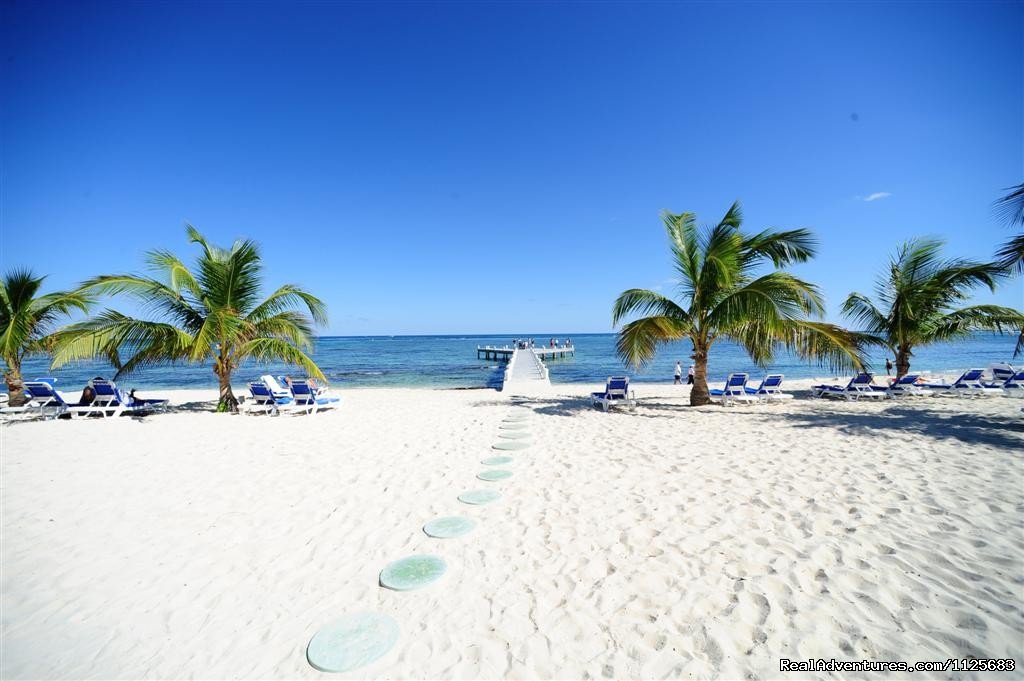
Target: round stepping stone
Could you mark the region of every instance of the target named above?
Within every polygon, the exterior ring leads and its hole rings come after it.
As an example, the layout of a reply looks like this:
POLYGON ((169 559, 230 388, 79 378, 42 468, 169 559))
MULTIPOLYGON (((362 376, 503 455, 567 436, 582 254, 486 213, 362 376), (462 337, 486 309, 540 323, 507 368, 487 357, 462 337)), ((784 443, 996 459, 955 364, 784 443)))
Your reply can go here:
POLYGON ((476 505, 482 505, 490 503, 500 498, 501 494, 494 490, 470 490, 458 496, 459 501, 467 504, 476 505))
POLYGON ((390 563, 381 571, 379 580, 381 586, 398 591, 406 591, 421 588, 432 583, 441 577, 446 572, 446 565, 443 559, 430 555, 412 556, 390 563))
POLYGON ((400 632, 399 625, 392 617, 380 613, 367 612, 347 615, 326 625, 311 638, 306 651, 309 664, 321 672, 345 672, 365 666, 384 656, 397 642, 400 632))
POLYGON ((530 433, 526 432, 513 431, 511 432, 507 432, 499 433, 498 438, 517 440, 528 438, 531 436, 530 433))
POLYGON ((529 447, 532 443, 525 441, 503 441, 492 445, 492 448, 497 450, 512 451, 525 449, 529 447))
POLYGON ((497 470, 491 469, 479 473, 476 477, 481 480, 488 481, 501 481, 509 478, 514 474, 510 471, 506 470, 497 470))
POLYGON ((499 425, 499 429, 504 430, 521 430, 529 427, 527 423, 521 422, 514 422, 512 423, 504 423, 499 425))
POLYGON ((496 456, 485 459, 480 462, 481 464, 490 466, 495 465, 502 465, 510 463, 514 460, 512 456, 496 456))
POLYGON ((451 517, 443 517, 435 519, 429 522, 423 527, 423 531, 429 536, 436 538, 455 538, 466 534, 470 532, 475 528, 476 524, 472 519, 455 516, 451 517))

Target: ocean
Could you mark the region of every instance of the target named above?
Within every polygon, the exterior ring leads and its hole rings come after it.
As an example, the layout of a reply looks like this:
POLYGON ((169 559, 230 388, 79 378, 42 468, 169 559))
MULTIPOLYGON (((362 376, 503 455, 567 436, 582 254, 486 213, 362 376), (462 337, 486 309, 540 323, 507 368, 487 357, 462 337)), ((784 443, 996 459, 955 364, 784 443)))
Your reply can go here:
MULTIPOLYGON (((313 356, 334 388, 365 387, 498 388, 503 374, 503 363, 476 359, 477 345, 508 345, 515 338, 534 338, 537 347, 546 346, 552 337, 573 339, 576 351, 575 358, 547 360, 552 383, 603 383, 609 375, 629 374, 633 382, 672 383, 675 361, 681 361, 685 370, 690 364, 690 344, 684 341, 663 346, 652 363, 640 370, 625 367, 615 352, 615 334, 525 334, 514 335, 474 335, 323 337, 317 341, 313 356)), ((995 362, 1012 362, 1015 337, 979 333, 963 342, 920 347, 912 361, 913 370, 950 375, 969 367, 986 367, 995 362)), ((180 364, 150 367, 120 381, 123 386, 147 390, 165 388, 215 388, 218 384, 209 363, 201 365, 180 364)), ((80 363, 50 372, 47 358, 37 357, 24 361, 23 372, 27 379, 44 376, 57 377, 59 388, 66 391, 82 387, 92 376, 112 377, 114 370, 105 362, 93 361, 80 363)), ((753 364, 738 345, 719 340, 713 347, 709 363, 709 377, 712 382, 721 382, 730 371, 746 371, 755 379, 766 372, 753 364)), ((792 378, 829 377, 835 373, 787 355, 779 355, 769 368, 792 378)), ((264 373, 298 375, 296 370, 283 365, 247 363, 236 371, 233 382, 237 386, 264 373)), ((873 370, 884 375, 884 354, 873 358, 873 370)))

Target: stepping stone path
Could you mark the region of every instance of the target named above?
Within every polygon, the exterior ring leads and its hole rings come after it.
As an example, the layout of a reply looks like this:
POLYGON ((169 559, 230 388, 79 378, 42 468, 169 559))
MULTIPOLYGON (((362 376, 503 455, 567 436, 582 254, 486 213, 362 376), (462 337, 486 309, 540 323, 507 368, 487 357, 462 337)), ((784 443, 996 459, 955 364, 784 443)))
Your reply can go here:
POLYGON ((453 538, 465 535, 472 531, 476 527, 476 522, 472 519, 456 516, 438 518, 427 523, 423 528, 424 533, 435 538, 453 538))
POLYGON ((472 505, 482 505, 490 503, 501 497, 500 493, 494 490, 470 490, 458 496, 458 501, 472 505))
POLYGON ((526 449, 533 443, 525 441, 502 441, 492 445, 492 448, 498 450, 512 451, 526 449))
MULTIPOLYGON (((346 672, 368 665, 384 656, 394 647, 400 636, 400 628, 394 619, 381 613, 365 612, 345 616, 326 625, 311 638, 306 651, 307 660, 312 667, 323 672, 346 672)), ((442 558, 431 555, 415 555, 390 563, 380 572, 379 581, 380 586, 398 591, 419 589, 433 583, 446 573, 447 565, 442 558)), ((499 426, 499 436, 503 441, 491 446, 498 450, 522 450, 530 446, 527 420, 532 412, 518 408, 515 413, 508 415, 499 426)), ((475 529, 477 523, 473 519, 457 516, 447 516, 434 519, 423 526, 423 532, 433 538, 445 539, 463 536, 475 529)), ((460 502, 472 505, 484 505, 499 499, 502 495, 493 489, 468 490, 457 497, 460 502)), ((477 474, 478 479, 495 482, 512 478, 513 471, 499 469, 488 469, 477 474)), ((492 466, 510 464, 514 459, 509 456, 494 456, 481 460, 482 464, 492 466)), ((528 401, 525 397, 515 396, 510 400, 516 404, 528 401)))
POLYGON ((514 474, 510 471, 506 470, 496 470, 492 469, 481 472, 477 476, 477 478, 486 481, 498 481, 510 478, 514 474))
POLYGON ((398 640, 400 632, 399 626, 393 618, 380 613, 367 612, 347 615, 325 626, 314 635, 308 644, 306 653, 308 662, 317 670, 325 672, 346 672, 369 664, 384 656, 398 640))
POLYGON ((405 591, 421 588, 430 584, 437 580, 446 572, 446 564, 444 560, 438 557, 430 555, 422 555, 420 556, 411 556, 388 564, 380 573, 380 585, 398 591, 405 591))

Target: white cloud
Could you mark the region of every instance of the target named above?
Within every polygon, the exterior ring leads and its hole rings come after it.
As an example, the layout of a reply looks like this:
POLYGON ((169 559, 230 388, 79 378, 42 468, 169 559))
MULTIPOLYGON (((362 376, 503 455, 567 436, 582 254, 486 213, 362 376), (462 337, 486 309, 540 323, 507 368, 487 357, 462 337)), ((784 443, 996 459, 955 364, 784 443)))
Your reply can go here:
POLYGON ((889 197, 892 194, 889 192, 875 192, 863 198, 863 201, 869 202, 889 197))

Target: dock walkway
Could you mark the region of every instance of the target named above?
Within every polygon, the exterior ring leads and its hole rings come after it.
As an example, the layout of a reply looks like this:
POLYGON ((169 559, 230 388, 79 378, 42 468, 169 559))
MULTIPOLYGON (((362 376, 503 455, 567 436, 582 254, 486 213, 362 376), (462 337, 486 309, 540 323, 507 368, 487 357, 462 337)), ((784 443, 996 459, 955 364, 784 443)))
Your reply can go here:
POLYGON ((511 354, 504 376, 502 392, 514 391, 519 394, 528 394, 538 388, 549 388, 550 384, 547 367, 543 363, 538 354, 530 349, 514 349, 511 354))

